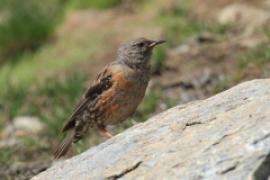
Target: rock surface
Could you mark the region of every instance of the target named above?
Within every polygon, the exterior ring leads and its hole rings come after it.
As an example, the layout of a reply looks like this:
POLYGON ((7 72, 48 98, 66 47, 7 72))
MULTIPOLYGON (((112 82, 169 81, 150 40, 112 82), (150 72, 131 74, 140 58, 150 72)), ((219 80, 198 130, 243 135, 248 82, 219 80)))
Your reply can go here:
POLYGON ((109 140, 87 151, 68 160, 57 162, 49 169, 33 178, 34 180, 57 179, 130 179, 232 179, 268 179, 270 174, 270 79, 264 80, 256 80, 244 83, 206 100, 198 101, 175 107, 131 128, 109 140))
POLYGON ((45 130, 45 126, 38 117, 22 116, 20 117, 16 117, 11 123, 6 126, 0 136, 3 138, 12 137, 27 136, 32 135, 36 135, 40 133, 45 130))

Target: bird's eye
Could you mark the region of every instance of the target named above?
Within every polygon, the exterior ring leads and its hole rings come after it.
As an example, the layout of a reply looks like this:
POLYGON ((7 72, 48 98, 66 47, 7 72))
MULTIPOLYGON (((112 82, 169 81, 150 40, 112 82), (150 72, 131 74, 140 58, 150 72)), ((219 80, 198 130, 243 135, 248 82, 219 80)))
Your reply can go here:
POLYGON ((143 42, 141 42, 137 44, 137 46, 142 47, 146 44, 143 42))

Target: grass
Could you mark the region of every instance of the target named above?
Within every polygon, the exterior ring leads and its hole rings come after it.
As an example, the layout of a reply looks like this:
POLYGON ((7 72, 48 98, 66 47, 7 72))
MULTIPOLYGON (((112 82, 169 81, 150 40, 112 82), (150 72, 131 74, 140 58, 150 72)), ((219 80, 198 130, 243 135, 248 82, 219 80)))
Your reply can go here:
POLYGON ((50 97, 49 100, 45 100, 42 104, 39 105, 43 107, 43 113, 39 115, 50 128, 50 134, 54 137, 59 136, 59 131, 62 128, 63 124, 68 118, 74 107, 74 104, 76 104, 83 93, 83 90, 86 89, 85 85, 87 81, 87 76, 80 74, 75 74, 60 82, 52 82, 48 84, 44 87, 39 90, 40 94, 35 94, 39 97, 50 97))
MULTIPOLYGON (((20 59, 17 63, 8 62, 3 65, 0 69, 0 87, 5 87, 7 83, 16 86, 30 86, 33 82, 37 81, 41 81, 48 77, 54 76, 58 72, 63 69, 67 69, 81 62, 86 61, 96 52, 99 47, 100 43, 96 43, 102 40, 98 37, 90 37, 83 40, 77 40, 69 39, 65 38, 55 44, 45 46, 41 49, 35 53, 25 53, 20 59)), ((6 88, 1 88, 0 93, 1 95, 1 91, 6 88)))
POLYGON ((164 67, 167 54, 166 55, 166 50, 163 45, 162 47, 156 47, 153 54, 152 61, 152 72, 155 74, 161 74, 161 72, 164 67))
POLYGON ((269 63, 270 63, 270 44, 268 43, 264 44, 261 44, 256 47, 240 57, 239 68, 242 69, 246 68, 247 66, 251 64, 256 66, 260 68, 264 68, 265 65, 269 63))
MULTIPOLYGON (((4 26, 9 28, 11 30, 5 30, 6 33, 0 33, 0 45, 2 42, 5 49, 9 46, 5 44, 11 42, 17 44, 21 43, 26 44, 20 38, 26 39, 42 45, 42 48, 36 49, 33 53, 28 47, 14 56, 0 56, 0 82, 0 95, 7 84, 12 84, 12 86, 31 86, 32 83, 36 81, 41 81, 49 77, 53 76, 60 71, 64 69, 68 69, 71 67, 84 61, 90 60, 90 57, 100 49, 102 45, 102 39, 105 35, 101 33, 98 35, 88 36, 89 31, 78 29, 70 35, 69 33, 62 33, 56 36, 52 34, 56 25, 58 24, 62 16, 63 12, 58 12, 57 15, 53 13, 59 7, 53 5, 61 4, 61 10, 69 6, 60 0, 50 0, 44 7, 43 3, 37 2, 32 0, 24 4, 26 9, 20 8, 20 3, 14 3, 19 0, 12 0, 12 5, 5 3, 9 6, 20 9, 19 13, 14 15, 17 19, 18 23, 8 24, 4 26), (40 9, 41 17, 40 17, 27 8, 44 8, 44 12, 40 9), (54 36, 51 42, 43 41, 43 39, 47 39, 48 36, 54 36), (49 8, 52 12, 48 13, 46 8, 51 6, 54 8, 49 8), (47 32, 38 34, 39 30, 35 28, 39 28, 43 31, 47 32), (27 17, 34 18, 33 20, 22 19, 27 17), (1 42, 1 36, 6 39, 1 42), (43 23, 42 26, 34 23, 43 23), (41 41, 38 40, 39 37, 43 37, 41 41), (56 18, 52 18, 51 16, 56 16, 56 18), (26 13, 25 16, 21 14, 26 13), (42 27, 46 25, 49 27, 42 27)), ((3 2, 10 2, 6 0, 3 2)), ((34 43, 33 46, 37 46, 34 43)))
MULTIPOLYGON (((23 145, 15 149, 5 148, 0 150, 0 164, 10 164, 19 161, 34 161, 42 159, 49 160, 53 150, 62 137, 60 132, 64 122, 70 115, 76 103, 83 93, 84 89, 87 89, 85 85, 89 78, 86 74, 80 71, 78 64, 90 60, 94 53, 98 54, 100 49, 107 50, 111 47, 107 43, 105 49, 103 48, 103 39, 107 37, 102 33, 89 35, 89 29, 79 29, 72 33, 72 35, 68 32, 61 32, 54 41, 43 44, 42 47, 34 51, 24 51, 17 56, 13 56, 5 59, 5 63, 1 64, 0 69, 0 126, 2 131, 4 126, 15 117, 24 115, 31 116, 35 116, 41 119, 47 126, 47 130, 44 134, 22 139, 23 145)), ((79 152, 86 149, 89 145, 83 145, 79 144, 75 149, 79 152)), ((92 145, 100 141, 100 137, 92 136, 90 144, 92 145)))
POLYGON ((14 162, 15 161, 15 157, 14 154, 15 154, 13 150, 9 148, 4 148, 6 149, 1 149, 0 154, 0 163, 3 164, 10 164, 14 162))
POLYGON ((61 128, 62 124, 68 117, 73 108, 75 103, 81 95, 87 80, 87 76, 81 73, 75 73, 68 76, 63 79, 59 78, 50 78, 45 81, 47 82, 43 84, 36 84, 34 88, 16 87, 9 87, 6 92, 2 94, 3 99, 1 103, 5 105, 6 110, 4 114, 5 114, 6 118, 12 119, 17 116, 26 115, 35 116, 40 117, 43 122, 50 128, 47 135, 56 136, 61 128))
POLYGON ((183 41, 189 37, 199 34, 203 32, 210 32, 216 34, 223 34, 227 31, 228 27, 227 25, 207 24, 209 23, 198 22, 195 20, 191 20, 184 16, 172 15, 165 15, 163 16, 162 16, 158 19, 158 23, 162 24, 165 26, 168 43, 170 46, 174 46, 179 44, 182 40, 183 41))
POLYGON ((38 83, 31 88, 19 87, 15 88, 10 86, 1 96, 1 103, 5 104, 5 111, 1 112, 1 123, 2 127, 8 119, 12 119, 17 116, 23 116, 23 115, 39 117, 46 126, 47 128, 43 135, 19 138, 21 145, 10 148, 1 149, 0 154, 0 162, 4 164, 10 164, 19 161, 31 161, 44 159, 45 160, 49 160, 52 152, 54 148, 53 144, 57 144, 62 137, 61 131, 63 124, 68 118, 74 107, 74 106, 81 96, 84 90, 89 77, 82 73, 75 72, 64 77, 55 77, 46 79, 46 83, 38 83))
POLYGON ((50 148, 50 143, 53 141, 48 142, 41 138, 33 137, 21 137, 17 139, 17 140, 21 141, 16 145, 11 148, 5 148, 1 149, 0 154, 0 163, 3 165, 9 165, 18 162, 29 162, 37 160, 42 161, 47 161, 51 158, 49 158, 50 154, 48 152, 52 151, 50 148))
POLYGON ((225 79, 221 81, 213 88, 213 92, 211 93, 215 94, 225 90, 234 85, 244 80, 252 79, 262 77, 268 77, 270 74, 269 72, 270 68, 270 47, 269 43, 262 43, 264 44, 260 44, 256 47, 244 52, 238 57, 238 61, 230 74, 225 79))
POLYGON ((270 68, 270 47, 269 43, 262 43, 255 47, 247 50, 240 54, 236 63, 235 67, 232 68, 230 73, 225 79, 221 81, 214 87, 213 92, 215 94, 220 92, 244 80, 252 79, 257 78, 264 77, 268 77, 270 74, 269 72, 270 68))
POLYGON ((217 94, 227 89, 232 86, 232 82, 231 81, 227 79, 222 79, 224 80, 221 80, 214 86, 212 92, 210 93, 214 94, 217 94))
POLYGON ((118 5, 123 1, 121 0, 71 0, 69 6, 70 6, 76 9, 100 9, 98 10, 106 9, 114 7, 118 5))
POLYGON ((244 79, 263 77, 268 77, 270 74, 269 72, 270 68, 270 47, 269 43, 262 43, 264 44, 260 44, 254 48, 251 49, 241 54, 238 59, 239 60, 236 67, 235 73, 233 77, 233 81, 237 83, 244 79))
POLYGON ((189 2, 187 1, 179 1, 179 3, 172 10, 167 12, 165 11, 161 11, 159 15, 159 16, 156 17, 156 23, 161 26, 165 28, 165 33, 168 43, 168 45, 172 47, 173 46, 179 45, 180 42, 192 36, 199 34, 203 32, 208 32, 222 35, 226 33, 230 27, 229 25, 222 25, 214 23, 208 23, 199 21, 190 17, 188 12, 189 6, 189 2))
POLYGON ((26 51, 31 51, 35 49, 44 43, 52 33, 59 22, 62 18, 64 10, 63 6, 61 6, 59 0, 50 0, 45 3, 38 1, 33 0, 29 0, 22 4, 20 0, 0 0, 0 5, 4 12, 4 21, 0 25, 0 55, 2 55, 0 62, 3 63, 10 56, 19 55, 19 53, 26 51))
POLYGON ((145 98, 143 102, 142 106, 140 110, 143 111, 140 113, 145 114, 149 114, 155 112, 155 111, 157 108, 160 94, 159 96, 158 92, 153 91, 153 92, 148 93, 145 98))

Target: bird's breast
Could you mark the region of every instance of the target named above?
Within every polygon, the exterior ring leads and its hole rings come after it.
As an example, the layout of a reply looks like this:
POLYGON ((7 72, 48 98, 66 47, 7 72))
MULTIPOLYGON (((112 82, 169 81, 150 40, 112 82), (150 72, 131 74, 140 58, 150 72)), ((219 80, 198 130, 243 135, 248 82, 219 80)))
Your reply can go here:
POLYGON ((120 122, 126 119, 134 113, 137 107, 142 100, 144 96, 148 81, 140 81, 140 79, 136 77, 129 77, 133 74, 129 75, 125 74, 125 72, 119 72, 114 74, 112 78, 113 82, 113 87, 105 93, 103 94, 104 98, 101 99, 106 99, 106 103, 105 103, 107 107, 103 107, 106 109, 105 112, 104 124, 115 124, 120 122))

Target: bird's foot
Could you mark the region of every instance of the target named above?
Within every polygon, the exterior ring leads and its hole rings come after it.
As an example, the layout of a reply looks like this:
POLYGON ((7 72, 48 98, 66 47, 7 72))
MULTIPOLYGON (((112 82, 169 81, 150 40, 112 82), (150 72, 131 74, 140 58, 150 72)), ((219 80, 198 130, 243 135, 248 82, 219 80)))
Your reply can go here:
POLYGON ((113 137, 113 135, 108 131, 107 131, 105 127, 100 127, 99 126, 98 131, 101 135, 102 136, 108 139, 113 137))

